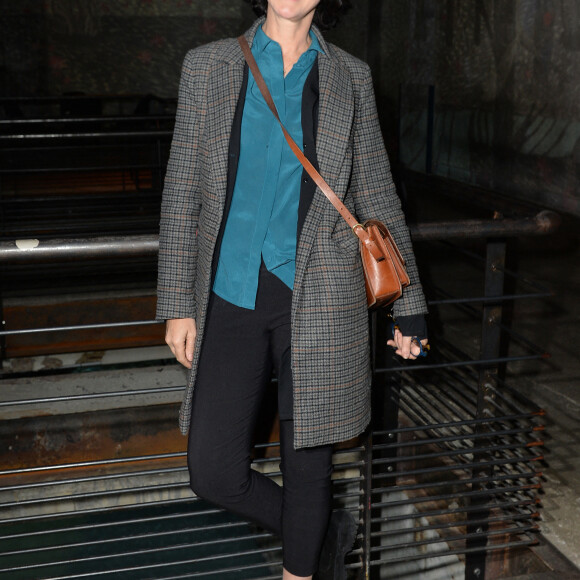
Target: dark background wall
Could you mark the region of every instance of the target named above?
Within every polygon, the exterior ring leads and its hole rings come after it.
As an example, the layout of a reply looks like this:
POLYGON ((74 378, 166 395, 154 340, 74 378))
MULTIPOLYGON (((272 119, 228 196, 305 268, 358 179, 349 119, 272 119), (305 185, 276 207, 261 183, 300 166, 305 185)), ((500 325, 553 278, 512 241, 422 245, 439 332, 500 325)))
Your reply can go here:
MULTIPOLYGON (((373 69, 388 150, 407 167, 490 188, 572 214, 580 215, 580 2, 572 0, 353 0, 354 7, 340 27, 327 35, 329 39, 368 62, 373 69), (434 85, 432 159, 428 160, 428 87, 434 85)), ((243 0, 0 0, 0 97, 55 95, 78 92, 91 95, 148 94, 169 98, 176 95, 181 62, 188 49, 220 37, 237 35, 253 21, 253 12, 243 0)))
MULTIPOLYGON (((405 32, 406 49, 398 68, 403 87, 401 130, 401 159, 408 165, 417 169, 425 167, 426 141, 426 87, 433 84, 435 92, 432 171, 436 174, 494 189, 580 216, 579 177, 580 153, 580 3, 575 0, 422 0, 410 2, 401 27, 405 32)), ((381 94, 387 94, 389 81, 396 73, 381 65, 381 94)), ((388 30, 390 8, 394 3, 383 3, 382 30, 388 30)))

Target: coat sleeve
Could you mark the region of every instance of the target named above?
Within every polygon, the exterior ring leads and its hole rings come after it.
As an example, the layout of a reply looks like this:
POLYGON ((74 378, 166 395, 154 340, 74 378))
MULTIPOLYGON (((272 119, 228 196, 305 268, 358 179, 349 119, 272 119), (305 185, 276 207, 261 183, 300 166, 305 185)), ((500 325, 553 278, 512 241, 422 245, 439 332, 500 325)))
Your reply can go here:
POLYGON ((198 105, 199 94, 196 90, 196 77, 201 76, 196 69, 194 58, 194 52, 190 50, 184 61, 180 83, 175 126, 163 192, 160 221, 157 302, 156 318, 162 320, 177 318, 196 318, 196 309, 194 291, 194 281, 196 273, 197 251, 197 226, 201 205, 199 159, 199 152, 202 124, 202 108, 198 105))
POLYGON ((386 224, 395 240, 405 260, 410 280, 410 284, 393 306, 395 316, 407 316, 427 313, 427 308, 419 278, 411 241, 404 214, 394 184, 378 118, 371 74, 367 65, 362 65, 362 72, 354 85, 357 93, 354 129, 353 154, 353 167, 350 188, 354 198, 355 209, 358 219, 362 222, 368 219, 377 219, 386 224))

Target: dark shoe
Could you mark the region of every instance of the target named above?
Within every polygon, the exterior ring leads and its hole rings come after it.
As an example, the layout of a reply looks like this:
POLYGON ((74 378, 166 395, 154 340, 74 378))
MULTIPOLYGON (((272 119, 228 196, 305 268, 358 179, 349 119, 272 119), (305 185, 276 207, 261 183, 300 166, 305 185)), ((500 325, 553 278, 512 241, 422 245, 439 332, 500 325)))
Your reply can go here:
POLYGON ((345 565, 345 557, 352 549, 356 537, 357 525, 352 515, 347 510, 334 510, 331 516, 328 529, 321 552, 318 571, 314 576, 314 580, 346 580, 347 576, 345 565))

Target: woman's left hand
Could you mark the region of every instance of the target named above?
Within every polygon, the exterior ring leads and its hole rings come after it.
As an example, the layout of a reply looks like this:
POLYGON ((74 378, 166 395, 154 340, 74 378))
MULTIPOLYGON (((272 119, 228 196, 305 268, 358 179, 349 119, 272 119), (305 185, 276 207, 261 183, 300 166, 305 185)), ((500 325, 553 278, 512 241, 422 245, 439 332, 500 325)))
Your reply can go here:
MULTIPOLYGON (((395 328, 393 339, 387 341, 388 345, 396 349, 395 353, 405 359, 415 360, 421 354, 421 347, 413 341, 413 337, 409 336, 404 336, 398 328, 395 328)), ((423 346, 427 346, 428 342, 428 339, 424 339, 420 341, 423 346)))

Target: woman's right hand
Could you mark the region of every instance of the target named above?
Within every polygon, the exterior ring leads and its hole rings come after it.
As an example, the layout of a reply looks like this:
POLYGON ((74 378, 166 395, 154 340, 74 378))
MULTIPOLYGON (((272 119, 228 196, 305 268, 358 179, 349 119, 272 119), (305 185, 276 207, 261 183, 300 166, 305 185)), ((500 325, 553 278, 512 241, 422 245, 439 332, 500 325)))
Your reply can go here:
POLYGON ((195 320, 191 318, 185 318, 183 319, 170 319, 166 321, 166 329, 165 340, 178 361, 187 368, 191 368, 193 359, 195 338, 197 333, 195 320))

